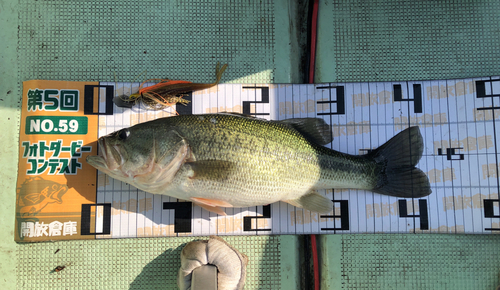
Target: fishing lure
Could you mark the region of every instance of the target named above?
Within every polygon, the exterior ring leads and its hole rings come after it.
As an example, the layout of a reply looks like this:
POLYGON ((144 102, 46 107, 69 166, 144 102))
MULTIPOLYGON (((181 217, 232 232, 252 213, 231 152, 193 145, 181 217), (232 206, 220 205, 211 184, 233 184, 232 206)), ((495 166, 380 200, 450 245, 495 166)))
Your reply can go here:
POLYGON ((138 92, 127 97, 123 96, 120 98, 125 104, 121 106, 130 107, 140 102, 144 103, 149 109, 160 110, 178 103, 186 105, 190 102, 188 100, 182 99, 182 95, 189 92, 206 89, 217 85, 220 81, 223 73, 227 67, 227 63, 220 67, 219 61, 216 66, 216 78, 215 82, 206 84, 207 83, 193 83, 189 81, 161 79, 149 79, 141 83, 138 92), (144 87, 144 84, 152 81, 159 81, 159 83, 148 87, 144 87))

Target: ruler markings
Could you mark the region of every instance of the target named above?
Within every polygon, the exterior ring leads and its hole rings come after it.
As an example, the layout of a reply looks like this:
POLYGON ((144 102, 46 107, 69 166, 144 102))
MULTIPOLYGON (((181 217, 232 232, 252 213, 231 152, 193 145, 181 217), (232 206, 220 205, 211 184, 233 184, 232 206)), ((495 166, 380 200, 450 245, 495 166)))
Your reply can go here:
MULTIPOLYGON (((209 93, 197 92, 192 94, 192 114, 225 111, 243 111, 244 104, 251 114, 270 119, 284 119, 292 117, 320 117, 333 126, 334 141, 326 146, 339 151, 358 155, 361 149, 373 149, 383 144, 398 132, 411 125, 419 125, 425 142, 424 154, 418 167, 428 173, 433 191, 431 195, 422 199, 408 200, 406 217, 401 217, 400 199, 358 190, 325 190, 320 192, 336 201, 331 215, 320 215, 294 207, 282 202, 266 207, 261 206, 241 209, 227 209, 228 217, 223 217, 209 213, 196 206, 192 208, 192 232, 182 235, 229 234, 291 234, 361 232, 407 232, 490 233, 499 227, 498 206, 499 177, 498 168, 497 125, 499 101, 494 77, 462 80, 355 84, 277 85, 249 85, 255 88, 268 87, 268 104, 262 101, 263 89, 249 89, 247 85, 220 85, 209 93), (474 90, 477 80, 484 81, 486 97, 478 97, 474 90), (251 218, 252 232, 244 231, 243 224, 246 216, 251 218), (422 228, 426 209, 429 231, 422 228), (268 210, 271 218, 264 217, 268 210), (427 206, 423 210, 423 200, 427 206), (485 206, 490 211, 485 214, 485 206)), ((159 197, 139 191, 133 187, 114 180, 99 172, 98 181, 98 203, 112 203, 111 226, 111 237, 150 236, 165 236, 180 235, 173 232, 174 216, 170 211, 160 209, 156 204, 176 200, 168 197, 159 197)), ((140 122, 168 115, 164 112, 152 112, 141 108, 125 109, 114 107, 114 115, 100 116, 99 136, 140 122)), ((117 93, 130 93, 137 84, 116 84, 117 93)))

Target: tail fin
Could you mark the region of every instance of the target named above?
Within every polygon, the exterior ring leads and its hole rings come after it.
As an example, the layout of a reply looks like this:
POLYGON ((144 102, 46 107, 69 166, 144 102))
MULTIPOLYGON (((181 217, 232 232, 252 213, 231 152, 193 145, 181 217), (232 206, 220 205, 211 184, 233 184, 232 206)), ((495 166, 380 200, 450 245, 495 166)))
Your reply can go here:
POLYGON ((369 153, 368 158, 373 158, 381 167, 381 169, 376 186, 373 191, 381 194, 406 198, 417 198, 426 196, 431 193, 430 184, 428 178, 424 172, 414 166, 419 162, 423 152, 423 139, 418 127, 411 127, 399 133, 377 149, 369 153))

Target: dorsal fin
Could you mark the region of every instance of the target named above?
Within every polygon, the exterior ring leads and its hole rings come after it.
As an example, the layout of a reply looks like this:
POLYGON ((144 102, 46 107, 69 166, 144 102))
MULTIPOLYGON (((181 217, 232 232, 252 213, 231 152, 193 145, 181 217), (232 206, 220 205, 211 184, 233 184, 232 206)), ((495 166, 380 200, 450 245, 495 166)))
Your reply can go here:
POLYGON ((320 145, 325 145, 333 141, 333 135, 332 131, 331 126, 326 123, 323 119, 319 118, 296 118, 292 119, 288 119, 279 121, 274 121, 282 124, 286 124, 296 130, 300 133, 307 139, 312 142, 316 143, 320 145))
POLYGON ((254 116, 245 114, 236 112, 222 111, 217 113, 218 114, 227 115, 231 115, 240 117, 253 118, 257 118, 254 116))

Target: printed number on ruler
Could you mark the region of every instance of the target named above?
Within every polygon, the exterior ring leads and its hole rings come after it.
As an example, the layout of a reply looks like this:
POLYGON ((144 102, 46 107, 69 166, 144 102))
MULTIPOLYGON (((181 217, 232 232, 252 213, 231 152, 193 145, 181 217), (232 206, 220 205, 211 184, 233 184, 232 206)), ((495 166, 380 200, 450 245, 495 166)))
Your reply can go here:
POLYGON ((192 232, 192 202, 163 202, 163 210, 174 210, 174 233, 188 233, 192 232))
POLYGON ((84 92, 84 115, 113 115, 113 97, 115 89, 113 85, 85 85, 84 92), (105 106, 103 109, 100 104, 104 104, 105 106))
POLYGON ((409 95, 407 98, 403 98, 402 89, 401 84, 394 84, 393 87, 394 102, 414 102, 414 113, 421 113, 423 112, 422 105, 422 91, 421 84, 413 84, 413 98, 409 98, 409 95))
POLYGON ((267 206, 263 206, 263 215, 261 216, 245 216, 243 219, 243 230, 246 231, 271 231, 271 228, 259 229, 258 226, 258 220, 261 219, 271 218, 271 205, 265 205, 267 206), (255 222, 256 228, 252 228, 252 221, 254 218, 255 222))
POLYGON ((99 204, 82 204, 81 217, 81 235, 106 235, 110 234, 111 230, 111 203, 103 203, 99 204))
POLYGON ((345 114, 345 105, 344 86, 318 86, 320 87, 316 87, 316 89, 329 89, 329 97, 328 101, 317 101, 317 105, 328 104, 329 106, 328 112, 317 113, 318 116, 325 115, 341 115, 345 114), (335 90, 336 94, 335 95, 335 100, 332 100, 332 90, 335 90), (335 110, 333 110, 332 105, 335 105, 335 110))
POLYGON ((332 200, 334 204, 333 209, 333 215, 321 215, 320 218, 323 218, 328 219, 333 218, 334 226, 333 228, 321 228, 322 231, 329 231, 333 230, 335 234, 336 230, 343 230, 341 231, 349 230, 349 204, 348 200, 332 200), (340 221, 340 227, 336 225, 338 218, 340 221), (337 207, 340 211, 338 214, 337 209, 337 207), (338 207, 336 206, 339 205, 338 207))
MULTIPOLYGON (((399 200, 399 208, 400 218, 414 218, 412 219, 419 218, 420 220, 420 230, 429 230, 428 211, 427 204, 427 200, 423 199, 419 199, 418 202, 418 209, 420 213, 418 215, 414 214, 415 215, 409 215, 408 212, 407 204, 407 200, 399 200)), ((416 211, 415 207, 412 211, 412 213, 416 211)), ((413 206, 414 208, 414 204, 412 204, 413 206)))
POLYGON ((438 155, 443 156, 447 156, 447 160, 464 160, 464 154, 460 154, 460 153, 456 151, 464 148, 462 147, 459 147, 455 148, 438 148, 438 155), (446 153, 443 153, 443 149, 446 149, 446 153), (459 156, 455 158, 452 157, 455 156, 459 156))
POLYGON ((242 113, 246 115, 251 115, 256 116, 261 115, 267 116, 271 114, 268 112, 257 112, 257 104, 269 104, 269 87, 246 86, 245 86, 241 89, 246 89, 255 90, 255 101, 243 101, 242 104, 242 113), (260 90, 261 94, 261 99, 259 102, 257 99, 257 91, 260 90), (255 110, 252 114, 251 105, 251 104, 255 104, 255 110))

